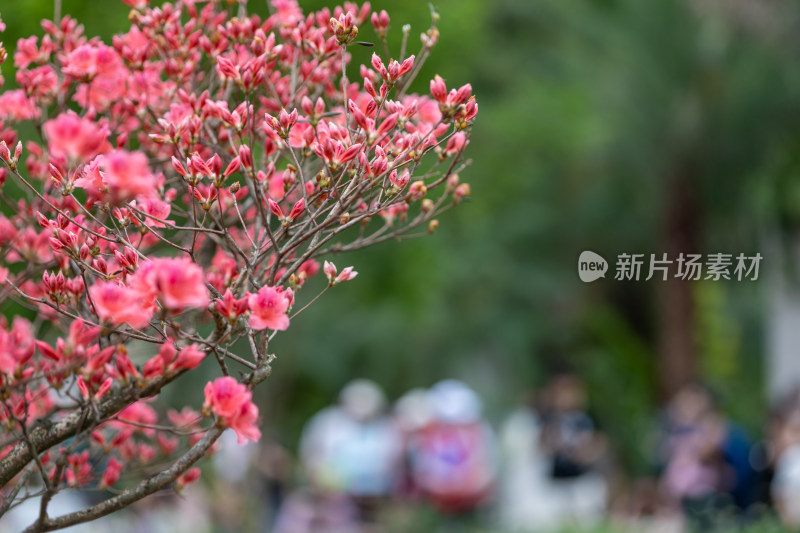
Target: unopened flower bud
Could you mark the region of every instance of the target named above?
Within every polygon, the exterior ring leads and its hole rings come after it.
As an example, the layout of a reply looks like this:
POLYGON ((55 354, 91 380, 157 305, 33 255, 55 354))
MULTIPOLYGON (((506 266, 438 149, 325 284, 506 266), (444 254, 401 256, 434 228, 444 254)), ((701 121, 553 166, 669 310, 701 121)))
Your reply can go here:
POLYGON ((447 180, 447 192, 450 192, 456 188, 459 184, 459 178, 458 174, 452 174, 447 180))
POLYGON ((465 183, 459 185, 455 190, 454 194, 454 198, 456 202, 460 201, 464 198, 470 196, 471 192, 470 184, 465 183))
POLYGON ((0 140, 0 159, 9 164, 11 160, 11 154, 9 149, 5 141, 0 140))
POLYGON ((418 180, 411 184, 409 188, 409 192, 408 196, 410 200, 419 200, 423 198, 427 193, 427 188, 422 180, 418 180))
POLYGON ((439 225, 439 223, 438 219, 434 219, 429 221, 428 226, 428 232, 429 234, 433 234, 437 229, 439 225))

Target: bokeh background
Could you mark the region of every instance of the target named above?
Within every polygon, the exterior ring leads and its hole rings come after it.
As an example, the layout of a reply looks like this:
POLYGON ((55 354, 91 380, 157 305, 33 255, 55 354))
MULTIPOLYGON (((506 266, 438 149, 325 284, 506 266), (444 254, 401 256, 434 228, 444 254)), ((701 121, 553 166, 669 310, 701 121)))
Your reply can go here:
MULTIPOLYGON (((768 406, 800 376, 793 322, 798 313, 795 260, 800 216, 800 76, 799 4, 774 0, 438 0, 441 39, 418 79, 417 91, 427 92, 426 81, 438 72, 451 86, 471 82, 481 108, 467 153, 474 163, 460 176, 473 187, 471 201, 445 215, 435 236, 379 246, 339 259, 360 271, 359 277, 313 305, 274 346, 278 357, 271 380, 257 392, 267 437, 291 452, 296 450, 302 427, 315 412, 334 402, 343 385, 355 377, 372 378, 392 400, 413 387, 426 387, 444 378, 461 378, 483 398, 487 418, 498 425, 525 395, 540 388, 554 372, 572 371, 586 382, 590 412, 609 440, 621 469, 631 479, 651 473, 653 427, 661 406, 683 383, 700 378, 715 391, 722 410, 757 439, 764 437, 768 406), (672 253, 680 251, 763 254, 758 281, 645 282, 613 280, 613 261, 619 253, 672 253), (578 279, 575 265, 582 250, 594 250, 612 263, 607 278, 586 285, 578 279)), ((127 27, 128 6, 113 1, 63 0, 63 10, 105 40, 127 27)), ((38 21, 54 14, 51 0, 5 0, 0 9, 8 28, 2 37, 10 51, 19 37, 41 33, 38 21)), ((390 42, 398 50, 402 24, 412 24, 411 43, 429 24, 427 0, 372 1, 392 14, 390 42)), ((333 5, 325 0, 302 0, 305 11, 333 5)), ((353 48, 354 63, 367 63, 371 50, 353 48)), ((190 379, 163 401, 169 403, 194 386, 190 379)), ((8 87, 15 86, 10 61, 2 66, 8 87)), ((263 3, 250 1, 251 10, 266 13, 263 3)))

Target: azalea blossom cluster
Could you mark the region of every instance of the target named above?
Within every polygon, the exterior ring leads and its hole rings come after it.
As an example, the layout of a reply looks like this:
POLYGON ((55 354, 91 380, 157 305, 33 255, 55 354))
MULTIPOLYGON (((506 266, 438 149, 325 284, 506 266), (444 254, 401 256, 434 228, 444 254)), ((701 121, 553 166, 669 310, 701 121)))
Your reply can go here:
POLYGON ((438 75, 429 84, 413 82, 439 39, 436 12, 414 55, 408 27, 404 27, 398 56, 389 54, 390 15, 353 3, 304 15, 295 0, 272 0, 268 18, 246 13, 246 2, 181 0, 154 6, 147 0, 124 0, 131 8, 129 30, 107 42, 86 35, 76 19, 43 20, 43 33, 0 48, 0 61, 16 83, 0 90, 0 301, 7 317, 0 320, 0 515, 29 497, 41 496, 41 514, 30 530, 48 531, 98 518, 170 485, 178 489, 198 478, 197 460, 214 451, 215 442, 228 427, 243 441, 260 439, 259 416, 251 391, 271 373, 270 341, 326 291, 357 276, 353 267, 337 268, 333 256, 372 245, 435 232, 440 214, 471 195, 458 176, 467 163, 463 156, 478 107, 469 84, 451 87, 438 75), (47 503, 60 489, 90 487, 108 490, 108 498, 80 512, 50 517, 47 503), (191 370, 215 376, 180 408, 162 412, 154 401, 164 388, 191 370))

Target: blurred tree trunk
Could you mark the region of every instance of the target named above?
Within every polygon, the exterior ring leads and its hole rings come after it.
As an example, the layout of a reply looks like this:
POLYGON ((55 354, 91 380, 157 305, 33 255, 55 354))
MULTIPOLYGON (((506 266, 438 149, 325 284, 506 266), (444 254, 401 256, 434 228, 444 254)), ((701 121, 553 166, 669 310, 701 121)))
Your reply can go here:
POLYGON ((691 171, 684 167, 670 177, 667 184, 662 250, 668 254, 668 259, 674 261, 668 281, 657 283, 657 361, 659 393, 663 399, 668 399, 681 387, 696 376, 697 347, 695 342, 693 288, 692 281, 676 278, 677 266, 676 261, 680 254, 697 253, 699 249, 700 212, 693 186, 696 182, 691 171))

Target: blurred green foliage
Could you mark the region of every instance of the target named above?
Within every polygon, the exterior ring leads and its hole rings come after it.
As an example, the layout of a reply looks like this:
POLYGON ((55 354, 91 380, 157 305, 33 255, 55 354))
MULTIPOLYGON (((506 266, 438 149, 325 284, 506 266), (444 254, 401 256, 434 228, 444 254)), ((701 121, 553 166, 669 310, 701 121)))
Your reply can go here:
MULTIPOLYGON (((654 283, 603 280, 584 286, 574 273, 580 251, 589 248, 610 259, 622 252, 659 253, 666 184, 674 172, 690 172, 691 186, 703 209, 699 240, 706 251, 752 252, 765 232, 797 226, 797 151, 799 70, 796 64, 798 41, 790 30, 798 15, 794 6, 769 5, 762 17, 744 15, 738 4, 697 0, 440 0, 440 42, 417 82, 416 91, 427 92, 427 80, 439 72, 451 87, 472 82, 480 107, 468 155, 475 161, 460 177, 472 185, 473 200, 443 216, 436 236, 384 245, 336 259, 340 265, 353 264, 361 273, 355 281, 336 288, 294 321, 292 329, 273 343, 278 356, 270 382, 259 391, 263 414, 275 437, 292 447, 306 418, 333 400, 344 383, 358 376, 376 379, 393 399, 414 386, 426 386, 445 377, 461 377, 484 394, 490 416, 499 421, 525 391, 540 386, 552 369, 572 368, 587 379, 592 409, 632 471, 647 470, 649 435, 656 410, 654 283)), ((696 285, 697 332, 704 376, 721 391, 723 406, 757 433, 763 421, 761 284, 716 282, 696 285)), ((63 0, 63 9, 105 40, 126 27, 128 8, 121 3, 63 0)), ((418 36, 429 24, 429 8, 425 0, 373 1, 373 8, 389 10, 391 51, 398 53, 402 24, 412 24, 409 52, 418 51, 418 36)), ((0 11, 9 28, 2 37, 10 51, 18 37, 41 33, 37 20, 53 14, 50 0, 4 1, 0 11)), ((353 48, 354 64, 367 63, 371 49, 353 48)), ((300 2, 307 11, 331 4, 325 0, 300 2)), ((373 40, 372 28, 364 27, 358 39, 373 40)), ((3 73, 13 85, 12 65, 5 63, 3 73)), ((265 12, 265 3, 250 1, 253 10, 265 12)))

